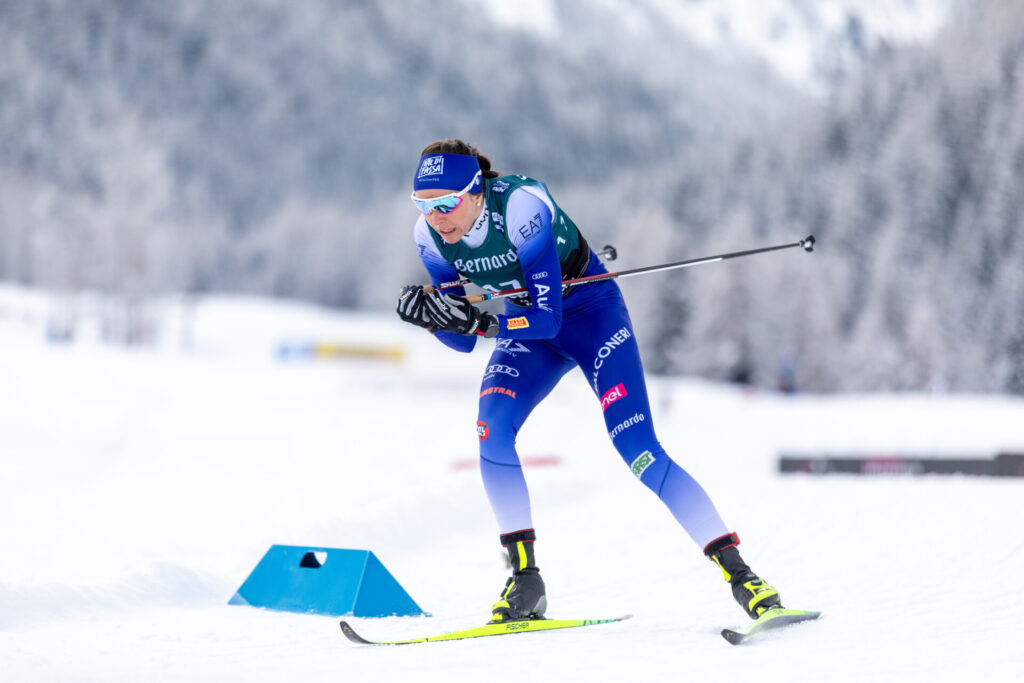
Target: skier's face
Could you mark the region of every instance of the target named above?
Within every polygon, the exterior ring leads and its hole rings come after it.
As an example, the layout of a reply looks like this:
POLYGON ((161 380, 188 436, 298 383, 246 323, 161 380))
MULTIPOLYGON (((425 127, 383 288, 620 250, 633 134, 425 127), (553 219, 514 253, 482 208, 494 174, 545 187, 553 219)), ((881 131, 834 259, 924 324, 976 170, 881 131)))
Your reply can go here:
MULTIPOLYGON (((430 227, 437 232, 446 243, 454 244, 464 237, 472 227, 482 210, 482 193, 464 195, 458 206, 446 214, 434 210, 425 215, 425 219, 430 227)), ((451 194, 451 190, 423 190, 416 193, 419 198, 429 199, 451 194)))

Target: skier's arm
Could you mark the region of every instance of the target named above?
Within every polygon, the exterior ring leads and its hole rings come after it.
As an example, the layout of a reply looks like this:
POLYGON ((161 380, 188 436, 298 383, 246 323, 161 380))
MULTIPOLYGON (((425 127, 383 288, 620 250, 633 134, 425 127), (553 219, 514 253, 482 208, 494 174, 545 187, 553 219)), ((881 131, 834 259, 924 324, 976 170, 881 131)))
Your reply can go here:
MULTIPOLYGON (((427 231, 431 229, 422 216, 415 226, 415 240, 421 261, 427 270, 431 281, 435 287, 442 283, 457 280, 460 276, 453 266, 446 261, 437 250, 436 246, 427 231)), ((461 352, 471 352, 475 346, 476 336, 467 336, 439 330, 433 334, 440 341, 451 348, 461 352)), ((462 287, 445 290, 445 292, 464 296, 466 290, 462 287)))
POLYGON ((562 317, 561 267, 551 223, 554 213, 554 208, 543 189, 534 187, 516 189, 510 196, 506 213, 509 236, 517 250, 525 282, 520 284, 528 290, 532 307, 526 308, 510 305, 506 307, 506 314, 498 316, 500 328, 497 336, 501 338, 528 339, 545 339, 554 337, 560 329, 562 317))

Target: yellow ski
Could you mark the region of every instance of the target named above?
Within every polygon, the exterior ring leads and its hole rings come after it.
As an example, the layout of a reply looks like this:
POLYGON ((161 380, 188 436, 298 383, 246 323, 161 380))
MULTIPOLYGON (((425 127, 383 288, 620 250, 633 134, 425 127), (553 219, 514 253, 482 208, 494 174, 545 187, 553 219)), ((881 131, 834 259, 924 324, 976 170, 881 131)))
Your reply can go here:
POLYGON ((817 619, 821 613, 816 611, 797 610, 778 607, 770 609, 763 614, 750 626, 744 630, 723 629, 721 634, 730 644, 737 645, 759 633, 810 620, 817 619))
POLYGON ((340 626, 343 633, 352 642, 363 645, 397 645, 441 641, 448 641, 491 636, 579 627, 622 621, 631 617, 631 614, 615 618, 586 620, 582 619, 571 620, 545 619, 524 620, 489 624, 448 633, 406 640, 386 641, 371 641, 357 634, 347 622, 342 619, 340 626))

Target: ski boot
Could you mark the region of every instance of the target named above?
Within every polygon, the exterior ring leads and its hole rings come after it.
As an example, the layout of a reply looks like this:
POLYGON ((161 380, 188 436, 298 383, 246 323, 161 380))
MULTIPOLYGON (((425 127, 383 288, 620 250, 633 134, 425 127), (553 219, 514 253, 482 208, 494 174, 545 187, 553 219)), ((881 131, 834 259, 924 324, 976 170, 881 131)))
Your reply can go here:
POLYGON ((723 573, 725 580, 730 583, 734 598, 752 619, 756 619, 770 609, 782 607, 779 592, 756 575, 743 560, 738 551, 739 538, 734 532, 713 541, 705 547, 704 552, 709 559, 716 563, 723 573))
POLYGON ((493 605, 491 623, 542 618, 547 606, 544 583, 535 564, 533 546, 535 539, 535 532, 531 529, 500 536, 502 544, 507 549, 514 575, 508 579, 500 600, 493 605))

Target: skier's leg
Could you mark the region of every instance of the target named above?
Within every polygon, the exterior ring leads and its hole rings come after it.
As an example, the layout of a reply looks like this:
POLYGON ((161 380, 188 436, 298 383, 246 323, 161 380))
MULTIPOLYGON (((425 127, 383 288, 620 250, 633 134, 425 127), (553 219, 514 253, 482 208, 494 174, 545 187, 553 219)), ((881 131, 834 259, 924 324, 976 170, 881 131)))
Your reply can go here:
POLYGON ((515 444, 517 433, 532 410, 552 389, 573 364, 552 345, 542 341, 500 340, 492 354, 481 384, 477 430, 480 446, 480 461, 482 480, 502 535, 533 529, 529 496, 515 444))
POLYGON ((655 435, 639 351, 625 306, 620 304, 604 304, 589 315, 591 329, 563 342, 583 369, 601 403, 607 428, 613 444, 634 474, 663 501, 680 524, 698 546, 703 548, 711 541, 726 534, 728 530, 707 493, 694 478, 668 456, 655 435))
POLYGON ((781 606, 778 591, 760 579, 741 558, 738 551, 739 537, 728 530, 708 495, 696 480, 666 454, 654 432, 640 356, 625 304, 613 303, 593 311, 589 346, 580 334, 571 345, 567 339, 561 341, 584 369, 601 404, 609 434, 616 448, 636 476, 662 500, 693 540, 720 569, 732 588, 733 596, 750 617, 755 618, 768 609, 781 606))
POLYGON ((501 545, 508 550, 513 573, 506 583, 499 600, 492 607, 491 621, 498 622, 543 616, 547 606, 545 587, 534 558, 534 535, 528 490, 515 445, 516 435, 529 414, 573 365, 552 343, 541 341, 500 340, 489 362, 481 387, 478 427, 481 473, 486 491, 499 526, 501 545))

